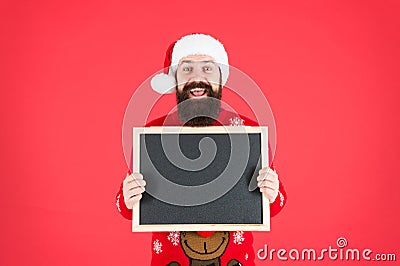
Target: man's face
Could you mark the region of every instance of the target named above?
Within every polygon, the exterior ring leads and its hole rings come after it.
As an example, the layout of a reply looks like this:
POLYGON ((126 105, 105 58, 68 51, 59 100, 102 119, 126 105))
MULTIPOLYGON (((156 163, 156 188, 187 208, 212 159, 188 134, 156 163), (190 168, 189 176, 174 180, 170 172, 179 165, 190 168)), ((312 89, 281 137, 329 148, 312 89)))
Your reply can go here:
POLYGON ((180 119, 190 126, 205 126, 214 124, 216 118, 218 117, 220 109, 220 99, 222 94, 221 77, 220 69, 214 61, 212 57, 203 55, 191 55, 181 59, 176 72, 177 85, 176 90, 176 94, 178 105, 178 113, 180 119))
MULTIPOLYGON (((202 82, 209 83, 212 87, 213 92, 216 93, 219 91, 221 74, 218 65, 214 61, 212 57, 204 55, 191 55, 181 59, 178 66, 176 74, 177 84, 177 88, 178 92, 182 93, 184 87, 187 83, 196 82, 202 82)), ((199 99, 208 95, 202 94, 200 90, 194 90, 189 94, 189 98, 199 99)))

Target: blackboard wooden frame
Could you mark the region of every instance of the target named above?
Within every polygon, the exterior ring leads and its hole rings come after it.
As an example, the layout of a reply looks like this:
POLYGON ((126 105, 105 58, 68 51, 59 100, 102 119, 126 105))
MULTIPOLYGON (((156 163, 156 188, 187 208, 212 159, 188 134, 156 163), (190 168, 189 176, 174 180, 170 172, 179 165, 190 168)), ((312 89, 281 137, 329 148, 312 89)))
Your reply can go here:
MULTIPOLYGON (((256 127, 242 126, 238 127, 232 126, 213 126, 209 127, 141 127, 133 128, 133 172, 140 172, 140 136, 143 134, 244 134, 256 133, 261 135, 261 145, 260 149, 261 153, 261 168, 268 166, 268 127, 264 126, 260 127, 256 127)), ((168 231, 270 231, 270 217, 269 200, 262 194, 262 223, 252 224, 191 224, 140 224, 140 202, 139 202, 133 206, 132 227, 132 232, 145 232, 168 231)))

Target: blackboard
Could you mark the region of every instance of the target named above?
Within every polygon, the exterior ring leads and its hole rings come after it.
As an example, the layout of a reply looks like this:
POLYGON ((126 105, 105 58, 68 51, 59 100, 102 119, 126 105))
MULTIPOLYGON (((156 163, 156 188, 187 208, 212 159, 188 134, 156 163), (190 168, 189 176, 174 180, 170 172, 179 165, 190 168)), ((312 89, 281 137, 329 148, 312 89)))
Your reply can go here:
POLYGON ((133 136, 134 150, 134 161, 133 165, 134 171, 142 173, 147 184, 146 189, 140 202, 133 207, 132 231, 229 231, 238 230, 269 231, 269 203, 256 186, 256 178, 261 167, 268 165, 267 150, 267 127, 206 127, 202 128, 180 127, 160 127, 134 128, 133 136))

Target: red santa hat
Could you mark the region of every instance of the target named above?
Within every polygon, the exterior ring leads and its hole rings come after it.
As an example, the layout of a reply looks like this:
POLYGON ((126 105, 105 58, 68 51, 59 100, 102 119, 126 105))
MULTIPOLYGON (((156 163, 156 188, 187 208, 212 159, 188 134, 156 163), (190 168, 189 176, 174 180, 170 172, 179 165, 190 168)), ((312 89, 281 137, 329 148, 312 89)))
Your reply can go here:
POLYGON ((173 92, 176 86, 175 74, 180 60, 185 57, 191 55, 206 55, 212 57, 219 66, 221 73, 222 86, 225 85, 229 75, 229 66, 227 53, 221 42, 211 36, 203 34, 191 34, 183 37, 170 45, 167 51, 164 66, 164 73, 155 75, 151 80, 151 86, 157 93, 164 94, 173 92))

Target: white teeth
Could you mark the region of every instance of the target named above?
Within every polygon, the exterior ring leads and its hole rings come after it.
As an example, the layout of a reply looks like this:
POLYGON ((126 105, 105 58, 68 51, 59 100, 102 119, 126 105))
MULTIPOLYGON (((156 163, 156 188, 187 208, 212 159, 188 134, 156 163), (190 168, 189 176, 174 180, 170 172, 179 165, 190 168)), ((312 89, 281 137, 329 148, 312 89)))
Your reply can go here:
POLYGON ((193 89, 191 89, 190 92, 204 92, 205 90, 206 89, 195 88, 193 89))

